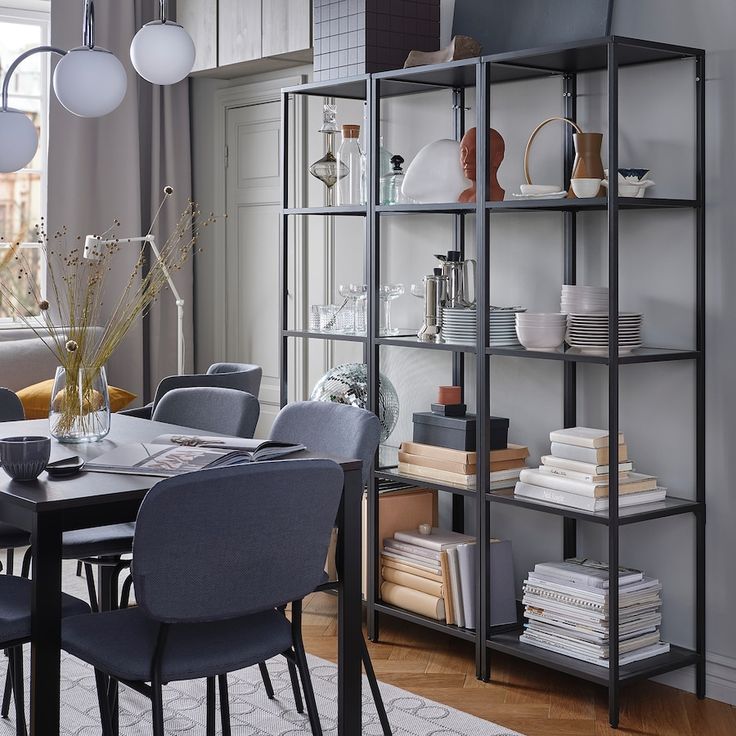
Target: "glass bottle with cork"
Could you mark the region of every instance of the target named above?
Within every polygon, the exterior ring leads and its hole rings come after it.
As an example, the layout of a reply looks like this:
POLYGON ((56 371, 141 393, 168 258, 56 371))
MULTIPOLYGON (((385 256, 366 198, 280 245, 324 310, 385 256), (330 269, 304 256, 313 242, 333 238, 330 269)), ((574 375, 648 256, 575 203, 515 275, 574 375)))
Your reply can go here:
POLYGON ((348 170, 347 175, 338 182, 337 193, 337 206, 355 206, 365 204, 364 168, 365 164, 364 156, 359 144, 360 125, 346 124, 342 126, 343 140, 337 154, 337 163, 339 170, 343 164, 348 170))

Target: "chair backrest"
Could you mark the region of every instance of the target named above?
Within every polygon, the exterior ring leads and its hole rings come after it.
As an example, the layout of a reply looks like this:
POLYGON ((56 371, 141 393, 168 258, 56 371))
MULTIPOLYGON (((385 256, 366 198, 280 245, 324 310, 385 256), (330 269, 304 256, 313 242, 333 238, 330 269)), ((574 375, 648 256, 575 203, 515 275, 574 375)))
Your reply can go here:
POLYGON ((359 459, 363 460, 363 482, 367 482, 368 478, 380 440, 381 426, 378 417, 370 411, 347 405, 327 402, 305 401, 287 405, 278 414, 272 426, 270 438, 278 441, 301 443, 311 452, 322 453, 332 457, 359 459))
POLYGON ((12 390, 5 388, 0 388, 0 422, 13 421, 21 421, 25 419, 24 408, 18 396, 12 390))
POLYGON ((198 388, 179 388, 168 392, 154 408, 152 415, 153 420, 221 434, 248 438, 253 437, 260 413, 259 401, 251 394, 233 389, 212 387, 200 387, 198 388))
POLYGON ((196 472, 161 481, 146 496, 139 511, 135 530, 133 574, 137 603, 149 617, 169 623, 227 620, 270 609, 302 598, 315 589, 321 580, 331 532, 337 514, 343 486, 343 473, 339 465, 327 459, 271 461, 196 472))
POLYGON ((174 389, 180 388, 203 387, 216 387, 233 389, 247 392, 256 397, 259 396, 262 373, 262 368, 256 365, 232 363, 217 363, 210 366, 206 374, 197 374, 170 376, 163 379, 158 386, 154 398, 154 407, 156 407, 165 394, 174 389))

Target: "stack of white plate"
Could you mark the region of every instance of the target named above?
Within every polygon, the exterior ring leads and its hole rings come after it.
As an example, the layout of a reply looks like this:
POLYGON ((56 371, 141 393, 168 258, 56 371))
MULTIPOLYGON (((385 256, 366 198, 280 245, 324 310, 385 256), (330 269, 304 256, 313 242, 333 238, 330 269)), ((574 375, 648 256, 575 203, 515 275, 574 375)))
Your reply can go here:
MULTIPOLYGON (((568 326, 566 340, 571 347, 578 348, 583 352, 595 353, 608 352, 609 346, 609 328, 607 312, 588 312, 586 313, 569 313, 568 318, 568 326)), ((642 315, 638 313, 623 313, 619 313, 619 330, 618 341, 620 353, 626 353, 642 346, 641 333, 642 315)))
POLYGON ((595 287, 571 285, 563 285, 561 296, 561 312, 566 313, 603 312, 608 310, 608 288, 604 287, 595 287))
POLYGON ((516 324, 516 315, 522 313, 527 312, 525 308, 517 306, 511 307, 491 307, 490 318, 490 347, 513 347, 519 345, 515 324, 516 324))
MULTIPOLYGON (((454 307, 442 309, 442 336, 445 341, 452 343, 476 343, 477 313, 474 308, 466 308, 454 307)), ((517 313, 526 311, 521 307, 490 307, 490 347, 519 346, 515 328, 515 318, 517 313)))

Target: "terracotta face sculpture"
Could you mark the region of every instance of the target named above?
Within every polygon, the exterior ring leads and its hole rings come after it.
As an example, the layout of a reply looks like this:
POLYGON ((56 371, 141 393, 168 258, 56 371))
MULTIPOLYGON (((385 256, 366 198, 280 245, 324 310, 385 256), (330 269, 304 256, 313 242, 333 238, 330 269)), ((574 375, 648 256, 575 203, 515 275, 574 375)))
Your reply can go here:
MULTIPOLYGON (((476 152, 477 148, 476 133, 476 128, 474 127, 467 131, 461 140, 460 147, 461 164, 466 178, 472 182, 472 186, 462 192, 459 198, 458 202, 475 202, 477 189, 476 174, 476 152)), ((487 195, 489 201, 500 201, 504 200, 505 192, 498 183, 497 173, 505 154, 505 142, 501 135, 494 129, 489 130, 490 165, 488 176, 488 186, 487 195)))

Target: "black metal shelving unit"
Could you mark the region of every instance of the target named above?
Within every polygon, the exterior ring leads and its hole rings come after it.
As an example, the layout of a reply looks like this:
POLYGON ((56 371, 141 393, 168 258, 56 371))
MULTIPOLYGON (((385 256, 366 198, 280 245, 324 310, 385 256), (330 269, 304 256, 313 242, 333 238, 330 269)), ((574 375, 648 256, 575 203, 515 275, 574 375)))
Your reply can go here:
MULTIPOLYGON (((697 697, 705 697, 705 52, 698 49, 613 36, 584 42, 494 55, 475 59, 297 86, 282 91, 283 131, 289 130, 289 97, 302 94, 365 101, 368 113, 367 150, 368 204, 362 207, 294 207, 288 200, 288 135, 284 134, 281 264, 281 400, 285 404, 289 339, 351 340, 362 344, 370 381, 369 408, 377 410, 379 356, 383 346, 451 352, 453 383, 464 387, 466 359, 475 362, 476 413, 481 418, 491 413, 490 375, 493 356, 563 362, 563 402, 565 427, 577 425, 577 364, 584 363, 608 367, 608 420, 610 437, 619 432, 619 371, 628 364, 692 361, 696 369, 695 436, 695 487, 690 498, 669 497, 661 503, 618 509, 618 468, 614 463, 610 479, 610 511, 594 513, 574 510, 539 501, 517 498, 509 491, 488 491, 490 439, 482 434, 483 421, 478 421, 478 468, 475 488, 465 488, 400 474, 395 466, 378 467, 368 488, 368 626, 371 639, 379 636, 379 615, 395 617, 475 643, 477 677, 490 680, 492 653, 501 652, 606 686, 609 694, 609 718, 612 725, 618 725, 620 686, 624 683, 695 665, 697 697), (465 92, 475 88, 476 127, 488 130, 495 84, 554 76, 561 80, 565 117, 576 118, 577 74, 600 70, 606 77, 608 118, 607 153, 609 170, 618 171, 619 68, 673 60, 694 59, 694 90, 696 129, 695 198, 683 199, 619 197, 615 187, 609 187, 607 197, 584 200, 486 202, 487 136, 477 136, 477 204, 379 205, 378 164, 382 99, 443 89, 453 91, 454 133, 458 141, 465 130, 465 92), (565 348, 552 352, 489 347, 490 262, 491 222, 494 215, 509 212, 559 212, 563 222, 565 284, 577 283, 577 214, 598 211, 608 216, 609 334, 618 334, 619 292, 619 219, 625 211, 688 209, 695 215, 695 297, 696 331, 694 348, 686 350, 650 346, 622 356, 614 343, 604 355, 589 355, 565 348), (577 524, 588 523, 607 526, 610 585, 610 668, 604 668, 520 643, 520 627, 490 628, 490 525, 496 503, 563 517, 562 551, 565 558, 577 554, 577 524), (464 500, 469 497, 477 502, 472 532, 484 543, 477 544, 477 631, 461 629, 382 603, 377 590, 380 541, 377 537, 378 482, 388 480, 431 488, 453 495, 453 527, 464 530, 464 500), (415 335, 378 336, 380 302, 377 297, 381 260, 381 218, 424 215, 441 214, 454 218, 454 249, 465 252, 467 215, 476 219, 478 329, 475 344, 430 344, 417 342, 415 335), (669 654, 619 667, 618 600, 619 531, 622 526, 691 513, 696 520, 695 648, 672 647, 669 654), (366 337, 333 335, 289 329, 287 318, 288 218, 301 215, 365 217, 365 272, 368 285, 368 331, 366 337)), ((572 138, 566 134, 564 156, 567 187, 574 156, 572 138)))

